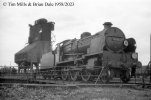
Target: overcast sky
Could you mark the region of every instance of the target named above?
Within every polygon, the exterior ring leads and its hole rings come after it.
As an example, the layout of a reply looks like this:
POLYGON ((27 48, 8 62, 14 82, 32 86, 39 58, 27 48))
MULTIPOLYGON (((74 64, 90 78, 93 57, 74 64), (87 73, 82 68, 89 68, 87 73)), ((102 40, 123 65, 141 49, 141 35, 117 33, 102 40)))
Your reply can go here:
POLYGON ((55 21, 55 29, 53 32, 56 38, 56 43, 60 42, 67 39, 79 38, 81 33, 87 31, 93 34, 103 29, 102 24, 107 21, 113 22, 113 26, 120 28, 125 34, 127 38, 132 37, 136 39, 137 45, 137 51, 139 55, 139 59, 144 65, 148 64, 150 57, 150 44, 151 22, 151 0, 1 0, 0 3, 0 65, 16 65, 14 62, 14 54, 20 50, 25 46, 28 41, 29 32, 29 28, 28 24, 34 24, 34 21, 40 18, 45 18, 49 21, 55 21), (66 7, 57 6, 29 7, 19 7, 15 6, 13 7, 7 6, 3 6, 3 2, 10 2, 10 1, 15 3, 18 2, 24 2, 28 3, 30 1, 31 3, 36 2, 42 3, 45 2, 50 2, 54 3, 58 1, 65 2, 65 1, 70 2, 74 2, 74 6, 66 7))

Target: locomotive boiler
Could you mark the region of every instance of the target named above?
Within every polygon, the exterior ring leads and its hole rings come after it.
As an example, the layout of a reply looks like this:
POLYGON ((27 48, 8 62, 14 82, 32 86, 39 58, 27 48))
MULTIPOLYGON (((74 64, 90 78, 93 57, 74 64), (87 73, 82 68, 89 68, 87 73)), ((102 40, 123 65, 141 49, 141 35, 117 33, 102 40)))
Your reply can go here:
POLYGON ((54 75, 61 78, 61 79, 66 80, 70 79, 73 81, 77 81, 75 80, 81 79, 84 81, 94 80, 95 79, 99 76, 101 77, 99 77, 104 83, 109 82, 110 79, 114 77, 120 77, 123 82, 127 82, 129 81, 131 76, 135 74, 135 69, 139 67, 141 67, 141 63, 138 60, 138 54, 135 49, 136 49, 136 42, 134 38, 128 38, 127 40, 122 30, 116 27, 112 27, 112 23, 108 22, 106 22, 102 25, 104 25, 104 29, 101 31, 93 35, 90 34, 92 33, 86 32, 82 33, 80 39, 73 39, 65 40, 57 44, 57 46, 55 50, 46 54, 42 56, 41 63, 41 69, 49 69, 48 73, 50 74, 48 76, 45 72, 45 74, 43 74, 44 78, 50 77, 48 78, 54 78, 54 75))

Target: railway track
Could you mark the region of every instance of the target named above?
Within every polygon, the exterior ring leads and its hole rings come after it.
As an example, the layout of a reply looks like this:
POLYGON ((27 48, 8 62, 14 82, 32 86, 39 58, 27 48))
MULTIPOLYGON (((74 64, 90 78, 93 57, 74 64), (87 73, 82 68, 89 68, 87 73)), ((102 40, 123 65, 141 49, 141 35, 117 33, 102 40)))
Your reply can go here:
POLYGON ((146 84, 144 85, 139 83, 135 84, 130 83, 132 84, 122 84, 120 83, 116 84, 118 83, 114 84, 116 83, 112 84, 114 83, 106 84, 38 84, 40 83, 36 84, 31 84, 27 83, 29 84, 25 83, 27 84, 23 83, 25 84, 21 83, 16 83, 18 84, 14 83, 0 83, 1 86, 14 86, 15 85, 25 87, 32 88, 30 87, 35 88, 40 87, 45 88, 50 87, 54 87, 69 88, 74 88, 89 87, 102 87, 102 88, 106 87, 110 87, 114 88, 112 87, 117 88, 128 88, 139 89, 143 89, 143 88, 147 89, 151 89, 151 84, 146 84))
POLYGON ((16 85, 14 84, 30 87, 39 87, 37 86, 42 87, 91 87, 91 86, 93 87, 97 86, 102 87, 126 87, 130 88, 135 87, 147 88, 151 88, 151 84, 149 82, 149 78, 146 78, 146 79, 142 81, 142 78, 131 78, 131 79, 128 84, 121 83, 123 82, 119 79, 121 78, 114 78, 110 81, 111 82, 107 84, 103 84, 100 79, 96 82, 97 79, 96 79, 93 81, 84 82, 82 81, 71 81, 69 80, 65 81, 58 79, 54 80, 50 79, 43 79, 41 75, 39 74, 38 74, 35 79, 32 74, 28 73, 29 74, 20 74, 12 75, 14 74, 8 75, 4 75, 0 77, 0 85, 16 85))
POLYGON ((54 80, 41 80, 43 79, 35 80, 31 79, 25 80, 27 79, 22 79, 6 78, 0 78, 1 82, 0 83, 1 86, 6 85, 13 86, 11 85, 16 85, 30 87, 69 87, 73 88, 88 87, 115 87, 120 88, 118 87, 123 88, 147 88, 151 89, 151 84, 149 83, 142 83, 140 80, 134 81, 134 79, 132 80, 128 83, 126 83, 126 84, 119 81, 120 79, 117 78, 111 81, 110 83, 106 84, 101 83, 101 81, 98 81, 98 82, 96 85, 94 81, 92 82, 86 82, 88 83, 79 81, 74 82, 70 81, 54 80))

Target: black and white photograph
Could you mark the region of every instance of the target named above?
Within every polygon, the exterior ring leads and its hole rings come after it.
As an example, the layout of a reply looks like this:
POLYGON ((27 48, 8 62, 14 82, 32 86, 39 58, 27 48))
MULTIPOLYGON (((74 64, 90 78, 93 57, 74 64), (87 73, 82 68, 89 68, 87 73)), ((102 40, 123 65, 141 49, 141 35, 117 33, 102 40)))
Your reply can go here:
POLYGON ((151 5, 151 0, 0 0, 0 100, 151 100, 151 5))

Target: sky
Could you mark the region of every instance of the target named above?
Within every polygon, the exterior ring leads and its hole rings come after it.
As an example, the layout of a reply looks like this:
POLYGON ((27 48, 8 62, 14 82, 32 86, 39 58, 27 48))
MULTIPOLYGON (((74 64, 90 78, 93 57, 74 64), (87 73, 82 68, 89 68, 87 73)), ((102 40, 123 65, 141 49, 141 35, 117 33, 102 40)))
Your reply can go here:
POLYGON ((151 23, 151 0, 0 0, 0 66, 8 65, 17 66, 14 62, 14 54, 20 50, 27 45, 29 33, 29 24, 34 24, 34 21, 40 18, 45 18, 49 21, 55 22, 55 30, 52 32, 55 36, 55 43, 61 42, 66 39, 80 38, 81 33, 86 32, 90 32, 92 35, 103 29, 103 23, 108 21, 112 22, 114 27, 120 28, 124 33, 127 39, 128 38, 132 37, 136 39, 137 47, 136 51, 138 52, 139 59, 143 65, 147 65, 150 59, 150 45, 151 23), (65 3, 66 2, 70 2, 74 3, 74 6, 9 6, 8 2, 15 3, 23 2, 26 3, 45 3, 43 2, 52 3, 61 2, 65 3), (4 3, 8 4, 4 6, 4 3))

